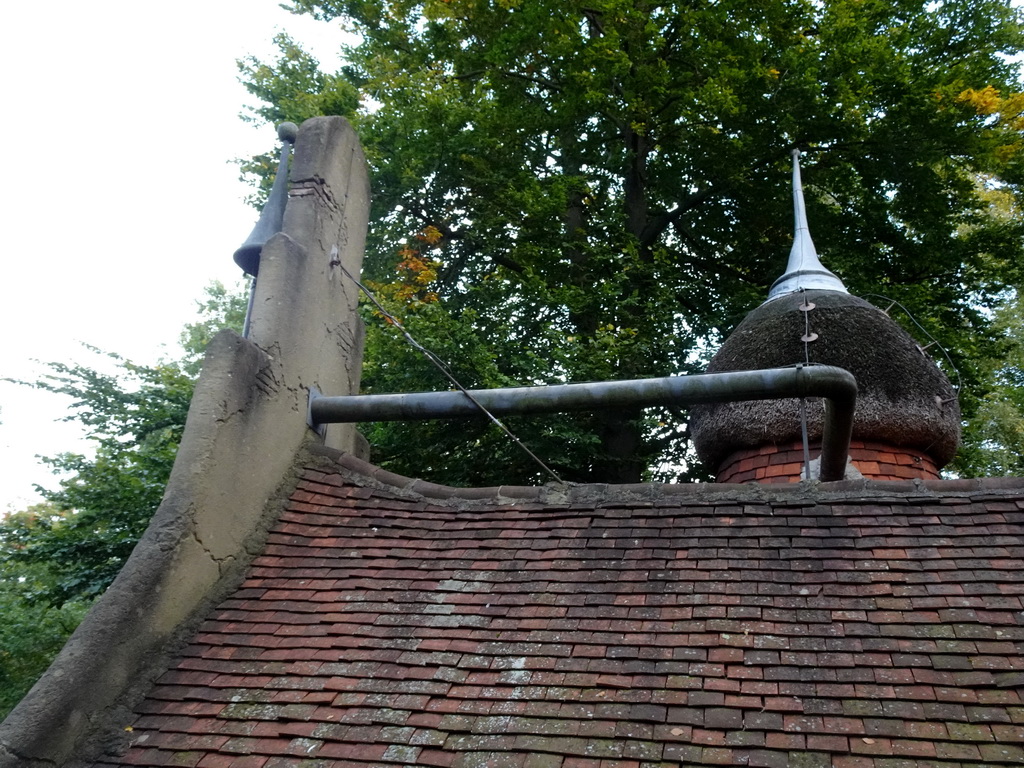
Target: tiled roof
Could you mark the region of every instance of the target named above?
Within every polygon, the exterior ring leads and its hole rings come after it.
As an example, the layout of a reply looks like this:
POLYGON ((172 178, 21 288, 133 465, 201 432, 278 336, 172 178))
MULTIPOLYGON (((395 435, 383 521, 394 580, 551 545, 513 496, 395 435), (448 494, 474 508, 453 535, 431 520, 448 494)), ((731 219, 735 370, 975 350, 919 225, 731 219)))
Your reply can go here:
POLYGON ((241 587, 215 610, 138 708, 127 753, 96 766, 177 766, 257 768, 390 765, 580 768, 730 765, 852 768, 1024 764, 1022 617, 1024 488, 981 483, 865 483, 857 493, 787 488, 634 486, 615 493, 587 487, 567 494, 521 491, 445 494, 423 484, 437 499, 388 486, 339 467, 309 468, 241 587))

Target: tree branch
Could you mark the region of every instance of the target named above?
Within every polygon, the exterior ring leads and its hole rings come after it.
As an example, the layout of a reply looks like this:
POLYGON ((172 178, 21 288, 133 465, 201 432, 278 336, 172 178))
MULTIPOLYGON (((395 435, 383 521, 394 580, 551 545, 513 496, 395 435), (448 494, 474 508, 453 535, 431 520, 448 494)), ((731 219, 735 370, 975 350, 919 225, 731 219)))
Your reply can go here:
POLYGON ((666 229, 674 223, 683 215, 709 199, 719 192, 714 187, 708 186, 692 194, 678 204, 675 208, 656 217, 647 223, 640 236, 640 245, 645 248, 652 246, 666 229))

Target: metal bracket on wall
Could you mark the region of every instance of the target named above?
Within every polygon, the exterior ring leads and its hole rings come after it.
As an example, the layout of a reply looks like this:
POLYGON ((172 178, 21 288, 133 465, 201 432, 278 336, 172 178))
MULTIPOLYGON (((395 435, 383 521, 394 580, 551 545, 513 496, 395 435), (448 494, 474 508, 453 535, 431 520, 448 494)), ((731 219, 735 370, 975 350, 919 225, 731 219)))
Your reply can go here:
POLYGON ((307 408, 307 416, 306 420, 307 426, 315 432, 323 439, 326 434, 327 422, 316 422, 313 417, 313 413, 312 409, 314 401, 318 398, 324 397, 317 387, 314 386, 309 388, 309 398, 307 408))

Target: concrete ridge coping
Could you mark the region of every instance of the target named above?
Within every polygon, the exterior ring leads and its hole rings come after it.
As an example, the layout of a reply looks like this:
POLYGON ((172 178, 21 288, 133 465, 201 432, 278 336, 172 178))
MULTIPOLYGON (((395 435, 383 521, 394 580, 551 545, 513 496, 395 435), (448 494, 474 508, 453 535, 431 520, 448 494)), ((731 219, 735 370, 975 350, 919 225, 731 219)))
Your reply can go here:
MULTIPOLYGON (((318 195, 292 197, 286 206, 284 229, 263 246, 249 339, 224 329, 210 340, 164 496, 139 542, 109 589, 98 599, 50 667, 0 725, 0 768, 52 768, 76 764, 120 747, 132 706, 165 667, 162 660, 219 597, 239 581, 289 500, 307 456, 302 447, 317 438, 302 418, 311 385, 345 393, 358 391, 358 362, 362 343, 356 291, 341 280, 336 266, 360 272, 369 205, 369 184, 364 157, 352 127, 341 117, 308 119, 299 130, 292 170, 297 179, 320 178, 333 201, 318 195)), ((343 428, 327 434, 329 444, 350 450, 358 447, 354 428, 343 428)))
MULTIPOLYGON (((262 542, 299 480, 298 451, 306 436, 299 430, 265 461, 270 470, 262 475, 238 473, 233 458, 249 468, 250 457, 244 453, 253 431, 266 430, 268 408, 257 405, 263 396, 255 382, 271 363, 268 355, 232 332, 222 332, 212 339, 194 394, 176 460, 161 503, 116 579, 96 601, 46 672, 0 725, 0 768, 63 765, 108 751, 125 736, 123 728, 134 704, 166 667, 165 661, 209 607, 241 580, 249 561, 262 550, 262 542)), ((291 414, 286 401, 278 410, 291 414)))
POLYGON ((505 506, 518 503, 566 506, 582 503, 605 506, 612 504, 623 505, 670 500, 699 505, 728 503, 732 505, 748 503, 789 504, 841 503, 847 501, 890 501, 894 503, 906 503, 961 496, 1019 496, 1024 490, 1024 477, 1008 477, 969 479, 888 481, 863 479, 822 483, 754 484, 702 483, 672 484, 668 483, 602 484, 549 483, 541 486, 508 485, 483 487, 453 487, 395 473, 344 452, 318 445, 307 447, 311 456, 322 463, 317 469, 341 470, 347 479, 358 485, 390 491, 402 497, 461 507, 486 505, 505 506))

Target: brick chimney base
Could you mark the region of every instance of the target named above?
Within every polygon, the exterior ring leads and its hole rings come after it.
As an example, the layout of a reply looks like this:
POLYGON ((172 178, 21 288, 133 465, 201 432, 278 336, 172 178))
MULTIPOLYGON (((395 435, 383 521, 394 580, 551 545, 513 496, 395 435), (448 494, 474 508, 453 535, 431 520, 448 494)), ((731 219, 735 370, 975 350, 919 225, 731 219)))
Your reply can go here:
MULTIPOLYGON (((720 483, 792 483, 800 481, 804 461, 802 443, 798 441, 787 445, 766 445, 734 452, 723 463, 715 480, 720 483)), ((852 440, 850 454, 853 463, 865 478, 879 480, 940 479, 939 470, 928 455, 918 450, 878 442, 852 440)), ((810 446, 811 459, 817 458, 820 452, 820 442, 810 446)))

